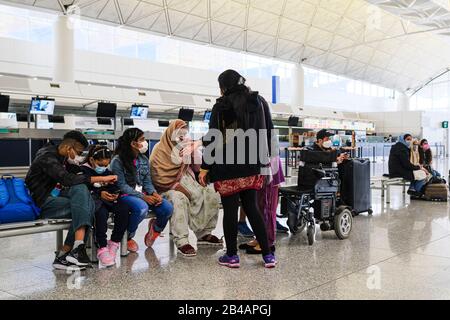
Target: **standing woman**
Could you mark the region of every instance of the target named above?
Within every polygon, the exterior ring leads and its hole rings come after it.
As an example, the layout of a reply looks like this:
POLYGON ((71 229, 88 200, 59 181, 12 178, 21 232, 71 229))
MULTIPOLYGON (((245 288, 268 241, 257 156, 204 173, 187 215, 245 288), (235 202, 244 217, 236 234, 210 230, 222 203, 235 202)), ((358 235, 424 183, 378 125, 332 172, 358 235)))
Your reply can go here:
POLYGON ((261 171, 264 162, 262 158, 255 162, 252 158, 262 147, 269 151, 270 131, 273 126, 268 106, 264 99, 256 92, 252 92, 245 84, 245 79, 237 72, 233 70, 227 70, 220 75, 218 79, 222 97, 218 99, 212 110, 208 133, 203 140, 205 151, 199 180, 202 185, 206 186, 208 177, 210 182, 214 182, 214 186, 221 196, 224 213, 223 224, 226 246, 226 254, 219 258, 219 264, 233 268, 241 266, 237 253, 238 211, 240 202, 246 213, 257 240, 260 245, 265 267, 272 268, 276 266, 276 260, 269 247, 265 225, 257 203, 257 191, 261 189, 264 181, 261 171), (245 138, 244 150, 235 151, 237 139, 232 135, 240 132, 251 133, 253 129, 258 134, 262 129, 264 134, 258 137, 257 145, 245 138), (215 141, 214 137, 221 137, 220 141, 215 141), (211 157, 206 153, 211 152, 211 157))
POLYGON ((118 178, 117 184, 123 195, 120 200, 128 205, 131 211, 129 219, 128 230, 128 241, 127 246, 129 252, 138 252, 138 246, 136 242, 133 238, 139 225, 147 216, 150 208, 156 215, 156 219, 150 219, 148 227, 148 231, 144 239, 146 246, 151 247, 156 239, 164 229, 172 214, 173 208, 172 204, 156 192, 151 179, 149 160, 145 154, 148 150, 148 143, 145 138, 143 131, 138 128, 129 128, 123 132, 123 134, 118 140, 118 144, 110 166, 112 171, 118 178))

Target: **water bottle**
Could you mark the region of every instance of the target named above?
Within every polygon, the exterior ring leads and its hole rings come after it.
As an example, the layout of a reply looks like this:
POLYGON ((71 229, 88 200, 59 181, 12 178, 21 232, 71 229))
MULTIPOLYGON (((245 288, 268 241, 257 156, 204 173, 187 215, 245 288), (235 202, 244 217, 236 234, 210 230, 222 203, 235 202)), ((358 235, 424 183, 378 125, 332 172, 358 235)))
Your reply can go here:
POLYGON ((57 197, 59 196, 62 188, 60 183, 57 183, 55 187, 51 192, 51 196, 56 198, 57 197))

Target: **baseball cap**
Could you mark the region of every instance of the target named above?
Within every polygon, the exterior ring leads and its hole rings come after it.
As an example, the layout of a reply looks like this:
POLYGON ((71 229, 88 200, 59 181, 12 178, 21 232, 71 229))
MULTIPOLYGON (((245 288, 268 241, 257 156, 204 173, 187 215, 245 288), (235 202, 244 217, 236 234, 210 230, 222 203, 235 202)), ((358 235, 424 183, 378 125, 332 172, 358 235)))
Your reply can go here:
POLYGON ((334 136, 334 134, 330 132, 325 129, 321 129, 323 130, 318 131, 316 137, 317 140, 324 139, 325 137, 329 137, 334 136))

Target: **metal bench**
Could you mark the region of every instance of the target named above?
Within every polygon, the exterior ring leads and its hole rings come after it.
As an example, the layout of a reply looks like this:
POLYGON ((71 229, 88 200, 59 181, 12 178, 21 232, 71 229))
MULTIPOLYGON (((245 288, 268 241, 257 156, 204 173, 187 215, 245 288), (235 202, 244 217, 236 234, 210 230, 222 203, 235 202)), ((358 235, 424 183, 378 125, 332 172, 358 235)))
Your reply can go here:
POLYGON ((410 181, 408 181, 402 178, 391 178, 383 176, 381 177, 377 177, 371 178, 371 189, 377 190, 381 190, 381 195, 382 199, 386 198, 386 203, 390 203, 390 187, 393 186, 402 186, 403 188, 403 194, 405 194, 407 185, 409 185, 410 181))
POLYGON ((20 178, 24 179, 29 169, 28 165, 23 167, 0 167, 0 177, 4 175, 12 175, 18 178, 20 178))
MULTIPOLYGON (((0 238, 28 235, 51 232, 56 232, 56 250, 60 250, 63 245, 64 238, 63 237, 63 231, 69 229, 71 224, 71 219, 40 219, 35 221, 15 223, 0 224, 0 238)), ((97 262, 97 250, 92 233, 91 231, 89 234, 87 246, 89 248, 88 253, 93 262, 97 262)), ((121 256, 125 256, 128 255, 127 244, 127 233, 125 233, 123 239, 122 237, 120 252, 121 256)), ((112 222, 108 224, 108 228, 112 229, 113 225, 112 222)))
POLYGON ((27 222, 0 224, 0 238, 4 238, 18 236, 35 234, 42 233, 52 232, 56 232, 56 249, 58 250, 62 247, 63 243, 63 231, 69 229, 71 221, 70 219, 42 219, 38 220, 27 222))

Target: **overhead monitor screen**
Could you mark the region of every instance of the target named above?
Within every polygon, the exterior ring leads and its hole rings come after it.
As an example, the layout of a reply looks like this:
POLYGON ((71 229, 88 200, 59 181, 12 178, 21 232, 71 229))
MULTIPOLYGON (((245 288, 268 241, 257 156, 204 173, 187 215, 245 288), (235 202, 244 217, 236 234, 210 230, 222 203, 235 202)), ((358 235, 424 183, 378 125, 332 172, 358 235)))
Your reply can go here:
POLYGON ((211 116, 212 112, 213 111, 205 111, 203 119, 203 121, 209 123, 210 121, 211 116))
POLYGON ((188 122, 192 121, 194 113, 194 109, 190 109, 182 108, 179 110, 178 119, 188 122))
POLYGON ((148 113, 148 106, 140 105, 134 105, 131 107, 130 118, 135 119, 147 119, 148 113))
POLYGON ((288 126, 298 126, 299 118, 300 117, 290 116, 288 120, 288 126))
POLYGON ((55 106, 55 100, 53 99, 48 99, 32 98, 31 104, 30 107, 30 113, 32 114, 36 114, 53 115, 55 106))
POLYGON ((9 105, 10 97, 6 95, 0 95, 0 112, 4 112, 7 113, 9 105))
POLYGON ((113 103, 109 103, 99 102, 98 105, 96 116, 96 117, 101 118, 116 118, 117 104, 113 103))

